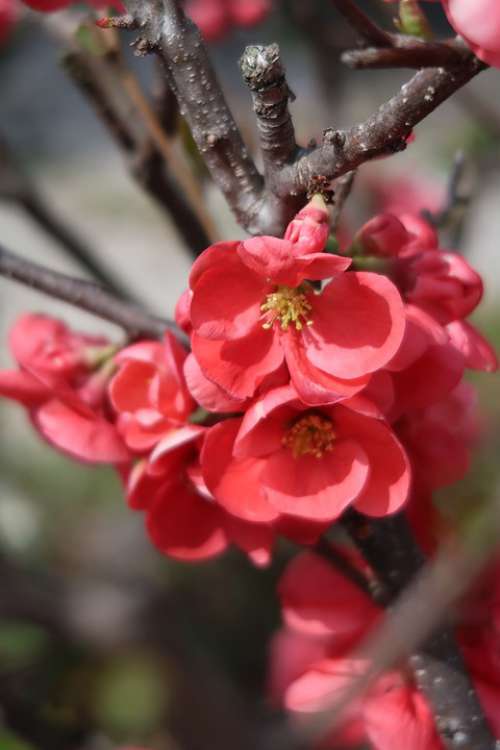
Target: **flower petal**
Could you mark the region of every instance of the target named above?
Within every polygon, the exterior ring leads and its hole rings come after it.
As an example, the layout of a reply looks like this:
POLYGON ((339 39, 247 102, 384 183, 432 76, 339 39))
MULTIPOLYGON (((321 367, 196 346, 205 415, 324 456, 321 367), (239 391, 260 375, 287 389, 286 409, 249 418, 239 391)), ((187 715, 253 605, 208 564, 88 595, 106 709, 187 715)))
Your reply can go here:
POLYGON ((113 424, 96 415, 92 418, 81 415, 63 403, 54 399, 41 406, 34 415, 34 423, 46 440, 57 448, 75 458, 85 462, 98 463, 120 463, 130 460, 130 455, 124 443, 113 424))
POLYGON ((284 355, 278 338, 273 332, 257 327, 250 335, 237 341, 226 342, 209 340, 193 334, 192 339, 192 349, 200 367, 206 377, 216 383, 232 397, 238 399, 245 399, 253 396, 255 392, 266 376, 277 370, 283 361, 284 355))
POLYGON ((366 483, 369 471, 368 458, 358 442, 343 439, 335 441, 332 451, 324 454, 322 458, 304 454, 295 458, 288 448, 284 448, 270 456, 267 460, 262 476, 262 483, 269 503, 282 513, 314 520, 335 520, 358 496, 366 483))
POLYGON ((213 503, 199 496, 193 488, 181 481, 177 484, 168 488, 157 496, 147 516, 147 528, 150 538, 159 550, 170 557, 185 561, 194 561, 215 557, 227 548, 226 536, 222 526, 222 511, 213 503))
POLYGON ((260 307, 264 300, 269 285, 261 278, 244 265, 236 254, 229 256, 223 267, 208 268, 198 279, 193 288, 193 295, 190 308, 191 322, 196 332, 201 336, 211 339, 238 339, 249 334, 261 317, 260 307))
POLYGON ((403 448, 390 428, 381 420, 363 416, 339 405, 335 410, 335 425, 341 436, 357 440, 367 455, 370 468, 368 480, 354 503, 357 510, 368 515, 380 517, 395 512, 407 501, 411 476, 409 461, 403 448))
POLYGON ((230 513, 243 520, 260 523, 268 523, 276 519, 279 514, 265 499, 260 479, 264 463, 262 459, 233 459, 232 448, 241 420, 229 419, 212 427, 207 434, 201 454, 201 465, 206 484, 218 502, 230 513))
POLYGON ((381 368, 394 356, 402 341, 405 328, 405 320, 402 300, 395 286, 384 276, 366 272, 348 272, 333 279, 321 294, 308 298, 313 307, 311 315, 313 325, 304 330, 303 335, 308 358, 313 365, 335 376, 346 379, 358 378, 381 368))

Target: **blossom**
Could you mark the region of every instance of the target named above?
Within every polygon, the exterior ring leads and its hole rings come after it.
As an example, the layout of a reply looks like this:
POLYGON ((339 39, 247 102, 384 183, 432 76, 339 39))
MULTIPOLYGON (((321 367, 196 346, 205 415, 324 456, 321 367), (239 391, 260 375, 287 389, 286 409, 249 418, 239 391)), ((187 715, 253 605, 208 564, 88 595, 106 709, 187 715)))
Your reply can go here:
POLYGON ((208 248, 194 264, 190 278, 190 318, 193 331, 191 338, 193 353, 203 374, 233 398, 242 400, 253 397, 266 378, 280 369, 285 361, 293 383, 303 401, 312 405, 336 402, 359 391, 369 382, 371 374, 385 365, 395 354, 402 340, 405 324, 401 298, 394 285, 382 275, 364 272, 346 272, 351 259, 322 252, 328 235, 327 213, 323 203, 314 198, 290 224, 283 240, 272 237, 256 237, 240 242, 219 243, 208 248), (316 291, 310 281, 332 278, 321 292, 316 291))
POLYGON ((403 449, 389 427, 380 419, 363 414, 363 404, 351 404, 354 408, 338 405, 312 409, 300 401, 293 386, 284 386, 267 392, 249 407, 243 418, 228 419, 212 428, 207 435, 201 455, 202 470, 207 486, 220 504, 236 517, 263 523, 277 522, 283 515, 320 523, 335 520, 350 504, 368 515, 381 516, 395 512, 404 504, 408 493, 410 477, 408 462, 403 449))
POLYGON ((477 56, 486 63, 495 67, 500 67, 500 9, 497 0, 476 0, 472 2, 468 0, 443 0, 443 5, 450 23, 457 33, 461 35, 477 56))
POLYGON ((196 408, 195 402, 189 393, 183 375, 183 365, 188 353, 172 334, 167 332, 162 342, 156 341, 142 341, 122 349, 114 358, 118 369, 109 385, 109 395, 111 403, 118 416, 118 428, 130 449, 136 453, 142 454, 158 445, 157 450, 161 453, 162 447, 161 442, 163 437, 168 437, 171 431, 184 425, 188 417, 196 408))
POLYGON ((469 467, 471 450, 477 441, 480 429, 477 413, 477 395, 473 386, 466 382, 461 382, 443 399, 424 409, 411 411, 404 414, 395 426, 395 430, 410 456, 414 470, 414 475, 419 477, 419 482, 432 489, 436 489, 458 481, 464 477, 469 467))
POLYGON ((64 452, 82 461, 111 463, 127 462, 129 453, 111 420, 110 408, 106 396, 106 387, 111 375, 110 359, 114 350, 105 339, 74 333, 61 322, 42 315, 23 315, 10 331, 10 347, 20 369, 0 371, 0 395, 18 402, 28 409, 32 422, 43 438, 64 452))
POLYGON ((218 40, 234 26, 252 26, 262 21, 270 11, 271 5, 271 0, 188 0, 186 7, 186 12, 199 27, 206 40, 211 41, 218 40))
MULTIPOLYGON (((362 645, 380 621, 383 612, 368 594, 371 571, 362 567, 356 556, 351 554, 348 561, 366 579, 366 592, 342 574, 325 559, 307 551, 293 559, 284 572, 278 588, 285 627, 274 639, 271 650, 270 685, 273 700, 279 700, 298 718, 333 708, 338 698, 342 699, 355 681, 364 677, 373 665, 363 653, 362 645)), ((394 750, 404 735, 404 747, 413 750, 441 750, 443 745, 436 731, 433 715, 425 697, 418 689, 409 670, 402 666, 381 673, 343 709, 339 723, 328 731, 320 747, 358 747, 368 742, 376 750, 394 750)), ((497 735, 499 731, 500 684, 498 666, 499 630, 498 562, 495 562, 459 607, 458 639, 487 718, 497 735)), ((345 550, 338 550, 345 557, 345 550)))
MULTIPOLYGON (((275 698, 280 696, 287 708, 302 717, 333 706, 355 680, 363 676, 371 665, 367 658, 354 655, 355 649, 379 622, 381 611, 366 594, 325 560, 312 553, 302 553, 289 564, 279 584, 279 593, 286 627, 274 642, 271 654, 271 682, 275 698)), ((367 742, 376 750, 393 750, 404 733, 405 747, 411 750, 437 750, 442 747, 436 732, 432 712, 407 671, 401 669, 383 672, 363 694, 350 703, 341 716, 341 725, 329 731, 329 738, 321 745, 327 747, 341 745, 356 747, 367 742)))
POLYGON ((154 452, 148 457, 131 466, 124 475, 127 498, 131 507, 145 512, 147 531, 154 545, 163 553, 175 559, 193 562, 219 556, 232 544, 244 551, 256 565, 263 566, 270 562, 274 533, 269 526, 250 523, 236 519, 217 504, 205 484, 199 467, 199 454, 206 428, 188 424, 184 428, 173 429, 161 443, 161 451, 154 452))

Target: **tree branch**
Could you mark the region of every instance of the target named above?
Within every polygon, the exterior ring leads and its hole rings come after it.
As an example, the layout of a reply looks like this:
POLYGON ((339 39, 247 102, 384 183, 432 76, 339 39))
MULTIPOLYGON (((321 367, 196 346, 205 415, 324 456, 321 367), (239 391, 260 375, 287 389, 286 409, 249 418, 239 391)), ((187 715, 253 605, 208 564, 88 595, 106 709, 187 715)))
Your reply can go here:
POLYGON ((137 120, 130 117, 130 102, 120 97, 120 88, 118 82, 103 60, 81 51, 71 51, 64 57, 64 68, 68 74, 96 111, 126 158, 130 173, 135 180, 169 216, 189 249, 196 256, 211 244, 211 240, 201 221, 191 207, 184 194, 170 176, 166 168, 164 157, 137 120))
POLYGON ((131 338, 161 338, 167 330, 172 331, 180 340, 184 341, 184 336, 173 322, 148 314, 138 306, 122 301, 103 288, 94 283, 68 276, 22 258, 0 246, 0 275, 70 304, 116 324, 125 329, 131 338))
POLYGON ((285 163, 293 159, 298 149, 295 139, 294 127, 288 107, 289 98, 294 98, 287 84, 284 69, 281 62, 279 46, 275 43, 267 46, 248 46, 240 60, 240 67, 243 77, 251 92, 256 116, 263 158, 266 183, 272 181, 274 173, 285 163))
POLYGON ((345 131, 326 130, 322 145, 307 151, 292 165, 283 167, 280 176, 280 193, 284 194, 288 192, 305 193, 314 176, 321 175, 330 180, 334 179, 367 161, 377 157, 390 155, 406 148, 406 140, 412 129, 454 93, 487 67, 487 66, 472 55, 460 67, 447 71, 442 68, 421 70, 394 96, 364 122, 345 131))
MULTIPOLYGON (((446 747, 452 750, 462 750, 465 746, 474 750, 495 750, 495 742, 479 701, 451 627, 445 626, 434 632, 423 645, 414 652, 409 661, 417 684, 427 698, 433 710, 437 729, 446 747)), ((354 511, 344 515, 343 524, 384 587, 388 604, 393 603, 409 585, 413 583, 424 566, 425 559, 406 520, 402 514, 375 521, 362 516, 354 511)))
MULTIPOLYGON (((162 62, 181 109, 191 129, 194 140, 215 182, 221 190, 240 224, 253 234, 272 234, 280 236, 300 205, 304 202, 310 189, 320 179, 327 182, 337 178, 371 159, 403 150, 412 128, 476 75, 487 67, 470 53, 465 53, 459 66, 447 69, 440 67, 420 71, 391 99, 363 123, 345 131, 327 130, 321 147, 300 149, 292 156, 292 131, 286 106, 288 95, 285 81, 281 80, 276 92, 278 109, 286 139, 283 152, 276 161, 288 158, 279 169, 275 168, 269 147, 265 156, 269 180, 263 181, 248 154, 215 75, 199 32, 191 21, 187 19, 175 0, 126 0, 127 9, 141 29, 141 36, 135 45, 156 53, 162 62)), ((394 36, 383 31, 366 17, 351 0, 335 0, 337 7, 370 44, 382 47, 395 47, 394 36)), ((276 65, 272 57, 268 61, 263 56, 259 61, 261 79, 265 79, 276 65)), ((265 122, 265 144, 273 143, 269 122, 265 122)), ((397 44, 409 44, 404 39, 397 44)), ((268 105, 270 92, 266 92, 268 105)))
POLYGON ((334 201, 330 225, 333 233, 337 231, 339 227, 341 215, 345 204, 352 190, 356 175, 356 170, 348 172, 337 180, 334 186, 334 201))
POLYGON ((134 301, 132 294, 122 286, 112 273, 101 264, 94 253, 87 246, 60 217, 55 214, 35 186, 21 168, 6 141, 0 137, 0 198, 8 200, 19 205, 34 222, 50 237, 83 269, 117 296, 125 300, 134 301))
POLYGON ((363 12, 353 0, 332 0, 333 4, 336 8, 350 24, 360 37, 362 42, 367 43, 376 47, 391 47, 393 42, 390 34, 384 31, 363 12))
POLYGON ((350 50, 343 53, 341 57, 342 61, 351 68, 363 69, 368 68, 411 68, 434 67, 457 67, 467 58, 467 50, 461 45, 453 45, 453 43, 428 42, 417 39, 401 36, 394 36, 394 47, 369 47, 358 50, 350 50))
POLYGON ((141 38, 150 49, 154 50, 163 63, 179 103, 181 112, 188 122, 197 147, 202 154, 213 179, 225 196, 228 203, 243 226, 260 231, 252 222, 256 204, 261 196, 263 182, 247 150, 222 92, 198 29, 185 15, 175 0, 126 0, 125 4, 129 12, 140 24, 141 38))

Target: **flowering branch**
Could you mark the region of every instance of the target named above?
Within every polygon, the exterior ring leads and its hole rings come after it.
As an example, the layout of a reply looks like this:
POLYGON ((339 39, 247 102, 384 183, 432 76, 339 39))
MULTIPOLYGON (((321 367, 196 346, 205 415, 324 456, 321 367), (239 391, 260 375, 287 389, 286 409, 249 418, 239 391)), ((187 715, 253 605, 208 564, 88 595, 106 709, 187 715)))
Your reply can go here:
POLYGON ((174 323, 149 314, 134 304, 122 301, 102 287, 94 283, 68 276, 22 258, 0 246, 0 275, 28 286, 52 297, 66 302, 118 325, 126 330, 131 338, 161 338, 166 330, 172 330, 179 338, 183 338, 174 323))
MULTIPOLYGON (((443 626, 431 635, 423 646, 419 647, 409 660, 417 684, 427 698, 433 709, 437 729, 446 747, 452 750, 458 750, 465 746, 479 750, 495 750, 495 742, 451 629, 443 626)), ((353 511, 346 514, 343 523, 382 584, 388 604, 393 603, 416 578, 424 567, 425 559, 405 518, 402 514, 375 521, 369 520, 353 511)), ((470 579, 464 576, 465 587, 456 594, 456 599, 465 590, 470 579)), ((443 591, 441 579, 435 590, 443 591)))
MULTIPOLYGON (((262 110, 262 93, 253 92, 260 111, 259 120, 266 153, 266 181, 259 174, 247 151, 214 72, 199 32, 174 0, 126 0, 127 10, 141 28, 140 49, 155 52, 164 64, 167 76, 192 131, 193 137, 215 182, 222 191, 238 220, 249 232, 280 235, 296 210, 318 178, 330 182, 371 159, 403 150, 412 128, 487 66, 469 53, 460 54, 460 64, 448 71, 441 67, 419 71, 398 93, 364 122, 346 131, 327 130, 322 145, 307 150, 293 149, 292 138, 293 131, 287 109, 288 89, 276 54, 259 57, 259 80, 281 81, 275 92, 267 90, 266 109, 262 110), (278 95, 275 104, 280 113, 280 130, 286 129, 286 139, 278 159, 270 158, 269 124, 263 114, 267 110, 271 93, 278 95)), ((394 46, 394 36, 381 30, 362 13, 353 2, 343 0, 336 5, 361 35, 372 45, 390 48, 394 46)), ((455 48, 451 47, 447 58, 458 61, 455 48)))

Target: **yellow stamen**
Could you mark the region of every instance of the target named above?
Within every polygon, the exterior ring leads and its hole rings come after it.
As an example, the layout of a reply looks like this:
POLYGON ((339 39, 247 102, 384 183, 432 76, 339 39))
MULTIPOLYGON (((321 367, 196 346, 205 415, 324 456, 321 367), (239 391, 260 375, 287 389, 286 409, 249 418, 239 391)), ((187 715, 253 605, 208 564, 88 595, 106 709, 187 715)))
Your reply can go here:
POLYGON ((316 414, 310 414, 298 420, 287 432, 282 440, 283 445, 292 451, 294 458, 308 454, 320 459, 327 452, 332 451, 335 438, 335 434, 331 420, 316 414))
POLYGON ((279 285, 274 292, 266 296, 266 301, 261 305, 260 309, 268 318, 262 327, 267 330, 271 328, 277 319, 280 323, 282 330, 287 330, 290 324, 295 325, 296 330, 301 331, 304 325, 310 326, 314 322, 308 318, 312 308, 307 298, 306 294, 312 290, 306 281, 298 287, 294 288, 283 285, 279 285))

